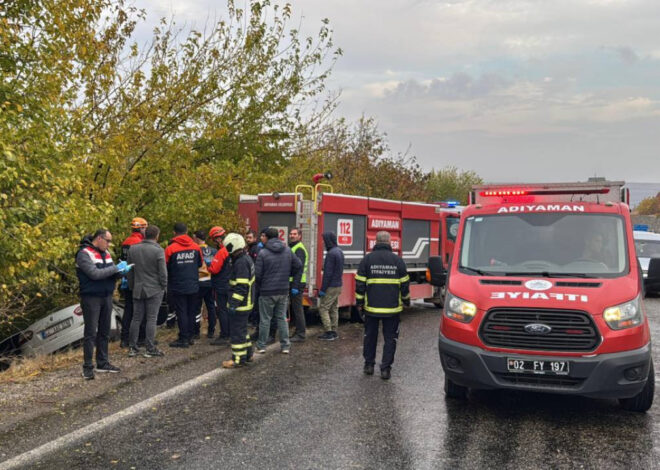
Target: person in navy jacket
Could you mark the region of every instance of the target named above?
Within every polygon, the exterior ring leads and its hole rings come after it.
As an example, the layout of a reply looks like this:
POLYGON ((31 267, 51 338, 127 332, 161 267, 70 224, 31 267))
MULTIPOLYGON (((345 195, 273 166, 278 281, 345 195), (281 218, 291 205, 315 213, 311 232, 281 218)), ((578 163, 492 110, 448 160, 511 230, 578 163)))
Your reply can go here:
POLYGON ((188 348, 193 342, 196 300, 199 292, 199 269, 203 264, 203 256, 200 248, 187 234, 187 226, 180 222, 174 225, 174 236, 171 243, 165 251, 165 257, 168 270, 168 289, 171 294, 173 303, 176 311, 179 330, 179 338, 170 344, 170 347, 188 348))

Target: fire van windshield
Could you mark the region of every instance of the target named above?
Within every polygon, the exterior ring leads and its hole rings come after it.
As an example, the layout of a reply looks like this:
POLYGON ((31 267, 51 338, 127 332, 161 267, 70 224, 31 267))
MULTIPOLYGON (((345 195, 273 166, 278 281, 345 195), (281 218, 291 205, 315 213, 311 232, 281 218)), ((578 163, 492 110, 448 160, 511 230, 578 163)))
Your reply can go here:
POLYGON ((599 278, 618 277, 627 273, 629 269, 626 238, 623 219, 618 215, 561 213, 523 213, 480 216, 471 216, 466 219, 460 255, 460 267, 464 273, 476 275, 480 272, 490 275, 599 278))

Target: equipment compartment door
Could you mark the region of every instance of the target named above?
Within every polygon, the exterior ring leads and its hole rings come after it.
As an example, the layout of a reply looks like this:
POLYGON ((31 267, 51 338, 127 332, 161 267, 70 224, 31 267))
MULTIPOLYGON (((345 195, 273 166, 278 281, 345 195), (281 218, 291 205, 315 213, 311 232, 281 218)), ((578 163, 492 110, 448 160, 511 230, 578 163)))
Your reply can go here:
POLYGON ((403 219, 402 246, 402 250, 403 258, 408 268, 426 268, 428 264, 430 249, 430 222, 422 220, 403 219))
POLYGON ((324 213, 324 231, 331 231, 337 234, 339 248, 344 252, 344 269, 356 269, 365 254, 365 243, 366 219, 364 215, 324 213))

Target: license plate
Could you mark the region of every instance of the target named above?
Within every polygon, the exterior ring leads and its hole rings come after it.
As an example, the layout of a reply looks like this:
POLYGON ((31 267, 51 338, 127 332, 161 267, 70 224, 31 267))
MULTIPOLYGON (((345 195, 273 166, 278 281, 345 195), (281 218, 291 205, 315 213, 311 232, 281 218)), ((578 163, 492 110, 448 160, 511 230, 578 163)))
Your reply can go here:
POLYGON ((42 339, 45 339, 59 332, 72 326, 73 322, 72 318, 68 318, 46 329, 41 332, 42 339))
POLYGON ((568 375, 569 371, 569 362, 560 360, 526 360, 514 358, 507 358, 507 367, 509 372, 524 373, 530 373, 546 375, 568 375))

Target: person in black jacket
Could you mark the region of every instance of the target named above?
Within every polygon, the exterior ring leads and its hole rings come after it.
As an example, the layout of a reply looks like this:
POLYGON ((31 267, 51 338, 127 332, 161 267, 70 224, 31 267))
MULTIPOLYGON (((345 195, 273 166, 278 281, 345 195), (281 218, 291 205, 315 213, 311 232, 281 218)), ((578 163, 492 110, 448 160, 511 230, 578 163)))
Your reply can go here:
POLYGON ((95 345, 96 347, 96 371, 115 373, 121 371, 109 362, 108 353, 108 346, 112 305, 112 297, 118 277, 129 272, 130 268, 124 260, 115 266, 108 249, 112 240, 112 234, 107 229, 99 229, 93 234, 84 237, 75 258, 77 275, 79 282, 81 305, 84 321, 84 329, 83 350, 84 354, 83 373, 83 378, 87 380, 94 379, 94 367, 92 361, 95 345))
POLYGON ((324 232, 322 236, 327 253, 324 262, 322 284, 319 293, 320 300, 319 312, 325 332, 318 339, 331 341, 338 338, 337 330, 338 328, 338 303, 342 288, 342 281, 344 262, 344 254, 337 244, 337 238, 335 232, 324 232))
POLYGON ((264 247, 259 253, 255 266, 256 282, 258 287, 260 320, 259 335, 257 342, 257 352, 264 353, 271 320, 274 316, 277 321, 282 353, 288 354, 290 349, 288 326, 286 316, 290 287, 299 289, 302 272, 302 263, 278 237, 278 231, 274 228, 268 228, 265 233, 267 241, 264 247), (293 278, 292 282, 288 281, 291 275, 293 278))
POLYGON ((366 255, 359 264, 358 271, 355 277, 356 283, 356 303, 365 315, 365 329, 363 349, 364 363, 364 373, 371 376, 374 372, 379 320, 383 325, 383 334, 385 342, 381 362, 381 378, 388 380, 391 375, 391 366, 394 359, 399 331, 400 313, 405 305, 410 305, 409 280, 405 263, 401 258, 392 252, 389 233, 385 231, 377 232, 376 243, 372 252, 366 255))
POLYGON ((248 316, 252 310, 255 297, 255 270, 253 262, 245 250, 246 244, 242 236, 236 233, 230 233, 224 238, 223 243, 231 257, 231 268, 229 286, 228 312, 230 325, 232 358, 221 363, 224 368, 233 368, 243 366, 251 360, 253 352, 251 340, 247 331, 248 316))
POLYGON ((174 225, 175 237, 165 251, 165 256, 168 272, 168 289, 171 293, 176 309, 179 332, 178 340, 170 343, 170 347, 186 348, 193 344, 196 299, 199 291, 199 269, 203 264, 203 256, 200 248, 187 234, 187 225, 179 222, 174 225))

